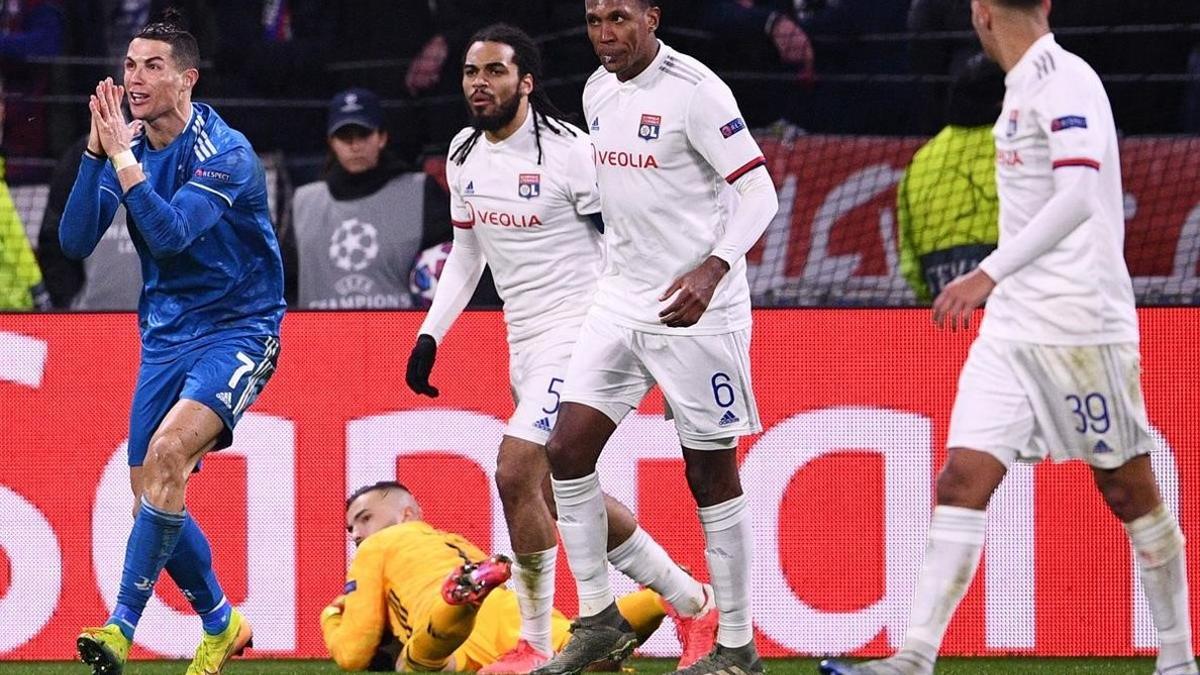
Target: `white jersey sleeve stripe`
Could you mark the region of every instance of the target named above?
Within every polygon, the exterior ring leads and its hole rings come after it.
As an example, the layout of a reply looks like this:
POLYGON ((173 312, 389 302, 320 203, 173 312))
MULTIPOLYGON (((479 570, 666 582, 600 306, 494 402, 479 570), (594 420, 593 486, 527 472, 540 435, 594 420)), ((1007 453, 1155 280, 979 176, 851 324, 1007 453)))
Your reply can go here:
POLYGON ((1053 161, 1052 168, 1055 169, 1066 167, 1085 167, 1094 169, 1100 171, 1100 162, 1089 158, 1065 158, 1053 161))
POLYGON ((470 229, 474 227, 474 220, 466 221, 462 221, 451 219, 451 223, 454 227, 464 229, 470 229))
POLYGON ((745 174, 758 167, 766 164, 765 157, 759 156, 740 167, 728 175, 725 179, 727 183, 732 184, 745 174))

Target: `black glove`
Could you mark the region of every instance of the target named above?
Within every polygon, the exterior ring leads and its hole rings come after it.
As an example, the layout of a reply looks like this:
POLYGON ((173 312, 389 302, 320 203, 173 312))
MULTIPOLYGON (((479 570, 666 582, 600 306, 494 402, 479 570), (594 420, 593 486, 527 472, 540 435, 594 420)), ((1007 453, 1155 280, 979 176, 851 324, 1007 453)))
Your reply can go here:
POLYGON ((425 334, 420 334, 408 359, 406 374, 406 383, 413 392, 433 398, 439 397, 439 390, 429 384, 429 377, 433 367, 437 350, 437 342, 432 336, 425 334))

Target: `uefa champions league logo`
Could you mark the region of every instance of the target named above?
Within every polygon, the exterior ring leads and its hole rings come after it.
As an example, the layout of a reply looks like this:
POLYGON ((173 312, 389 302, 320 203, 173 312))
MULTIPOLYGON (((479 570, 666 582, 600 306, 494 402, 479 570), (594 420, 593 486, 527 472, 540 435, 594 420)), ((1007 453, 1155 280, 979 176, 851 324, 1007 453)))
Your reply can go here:
POLYGON ((377 229, 372 225, 353 218, 342 222, 332 234, 329 255, 337 268, 350 272, 356 272, 367 268, 379 253, 378 234, 377 229))

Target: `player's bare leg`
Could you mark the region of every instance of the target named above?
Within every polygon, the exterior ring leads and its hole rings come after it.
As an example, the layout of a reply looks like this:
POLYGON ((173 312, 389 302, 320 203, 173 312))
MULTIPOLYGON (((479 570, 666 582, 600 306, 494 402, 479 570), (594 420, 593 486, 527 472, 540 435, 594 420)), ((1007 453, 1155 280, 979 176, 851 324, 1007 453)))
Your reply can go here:
POLYGON ((977 570, 984 541, 987 503, 1007 472, 1005 466, 991 454, 963 448, 952 448, 937 481, 937 503, 931 519, 925 555, 918 579, 904 643, 895 656, 885 659, 855 664, 824 660, 820 665, 820 672, 826 675, 928 675, 932 673, 946 628, 977 570))
POLYGON ((521 637, 515 649, 483 669, 487 674, 527 672, 550 659, 553 653, 551 631, 557 549, 557 537, 552 514, 542 494, 542 477, 550 472, 543 445, 510 436, 504 436, 499 450, 495 479, 503 507, 514 557, 513 571, 514 587, 521 613, 521 637))
POLYGON ((1155 673, 1165 675, 1185 675, 1199 672, 1191 647, 1191 633, 1183 536, 1176 519, 1163 505, 1148 455, 1141 455, 1114 470, 1092 469, 1097 486, 1114 515, 1121 521, 1134 548, 1140 575, 1160 644, 1155 673))
POLYGON ((559 530, 578 589, 579 617, 573 626, 571 639, 557 656, 534 672, 543 675, 572 675, 601 660, 621 660, 636 647, 637 637, 629 624, 619 613, 607 574, 608 517, 604 498, 596 471, 596 463, 604 446, 617 426, 602 411, 580 404, 568 402, 562 405, 554 431, 547 444, 547 453, 552 473, 552 487, 557 508, 559 530))
POLYGON ((143 496, 150 505, 165 511, 180 512, 184 509, 187 482, 200 459, 215 446, 220 433, 224 430, 224 423, 210 408, 195 401, 183 399, 175 404, 151 439, 142 472, 143 496))
MULTIPOLYGON (((121 628, 127 642, 131 640, 133 630, 160 574, 171 554, 184 524, 183 510, 187 480, 200 458, 214 446, 225 425, 216 414, 200 403, 184 399, 177 402, 168 413, 149 442, 146 460, 140 470, 131 471, 131 488, 141 491, 139 505, 135 507, 135 525, 126 562, 129 573, 123 577, 117 607, 108 623, 121 628)), ((100 629, 85 629, 76 642, 80 657, 98 673, 120 672, 123 659, 100 629)), ((245 630, 249 641, 248 623, 245 630)))

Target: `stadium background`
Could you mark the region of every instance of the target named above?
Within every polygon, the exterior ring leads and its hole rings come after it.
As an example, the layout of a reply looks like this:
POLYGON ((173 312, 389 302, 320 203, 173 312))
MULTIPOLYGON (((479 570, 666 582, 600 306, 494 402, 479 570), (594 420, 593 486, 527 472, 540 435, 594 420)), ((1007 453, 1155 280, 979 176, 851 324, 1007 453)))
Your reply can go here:
MULTIPOLYGON (((753 364, 766 432, 742 442, 742 468, 756 516, 755 606, 758 636, 766 654, 888 652, 902 637, 957 375, 971 335, 934 333, 898 270, 894 187, 915 150, 941 125, 939 104, 961 51, 972 48, 957 2, 957 19, 939 27, 912 19, 932 2, 832 0, 782 5, 813 40, 816 76, 800 78, 754 30, 734 34, 731 7, 773 3, 698 1, 665 4, 664 40, 711 63, 734 87, 767 155, 782 209, 749 259, 756 313, 753 364)), ((403 362, 421 315, 407 312, 292 312, 285 321, 280 371, 240 430, 235 447, 208 460, 188 500, 211 535, 227 591, 255 618, 257 655, 322 657, 316 614, 340 588, 347 554, 341 504, 348 490, 394 472, 425 502, 430 521, 502 550, 508 543, 489 472, 509 401, 502 322, 495 310, 469 313, 447 341, 435 373, 444 393, 432 406, 403 387, 403 362)), ((136 322, 130 314, 0 314, 0 625, 21 627, 0 636, 0 659, 70 659, 73 634, 112 606, 124 543, 129 500, 122 453, 137 357, 136 322)), ((450 72, 467 29, 502 17, 538 32, 550 66, 548 85, 560 107, 575 112, 581 84, 595 65, 582 31, 579 2, 292 2, 290 18, 269 41, 244 26, 264 28, 275 2, 186 2, 207 57, 197 99, 208 101, 249 135, 268 163, 278 227, 287 228, 290 192, 319 173, 327 96, 348 85, 369 85, 383 93, 395 147, 415 167, 439 178, 447 138, 463 121, 453 73, 416 96, 404 88, 405 75, 433 34, 447 36, 450 72)), ((1164 0, 1129 9, 1123 2, 1055 2, 1061 42, 1095 62, 1108 87, 1121 128, 1128 231, 1126 253, 1142 309, 1144 386, 1160 444, 1154 465, 1189 538, 1200 529, 1200 422, 1196 421, 1200 276, 1200 81, 1200 9, 1164 0)), ((1120 526, 1109 517, 1083 466, 1046 466, 1015 469, 993 507, 984 566, 949 632, 946 653, 1052 655, 1149 653, 1153 632, 1120 526)), ((86 124, 83 91, 118 67, 100 38, 104 2, 8 2, 0 14, 0 68, 5 84, 8 183, 31 242, 37 242, 49 172, 86 124), (52 46, 43 35, 16 49, 21 18, 48 8, 62 17, 61 37, 52 46)), ((701 542, 660 398, 653 393, 605 454, 604 479, 678 559, 705 576, 701 542)), ((188 655, 196 627, 181 596, 164 584, 138 637, 142 655, 188 655)), ((574 609, 574 589, 560 563, 560 607, 574 609)), ((663 630, 645 652, 669 655, 677 646, 663 630)), ((1197 548, 1188 548, 1193 590, 1199 587, 1197 548)))

